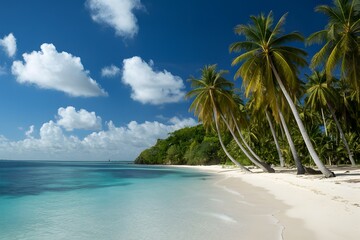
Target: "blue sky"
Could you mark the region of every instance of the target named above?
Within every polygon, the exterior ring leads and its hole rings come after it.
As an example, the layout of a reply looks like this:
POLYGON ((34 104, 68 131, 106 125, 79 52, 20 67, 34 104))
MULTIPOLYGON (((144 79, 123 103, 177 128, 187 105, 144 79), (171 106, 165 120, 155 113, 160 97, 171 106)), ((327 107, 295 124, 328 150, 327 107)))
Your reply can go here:
MULTIPOLYGON (((3 0, 0 9, 0 117, 0 159, 104 160, 109 158, 120 160, 132 160, 139 152, 155 143, 156 139, 166 137, 168 133, 185 126, 196 124, 196 119, 188 111, 189 103, 183 97, 190 87, 187 81, 190 75, 198 76, 200 68, 207 64, 217 63, 219 69, 230 70, 228 78, 233 79, 234 69, 230 64, 233 57, 228 51, 229 44, 240 39, 232 32, 235 25, 249 22, 249 16, 273 10, 276 20, 288 11, 286 31, 299 31, 306 36, 315 31, 322 29, 326 23, 326 17, 312 11, 318 4, 331 4, 330 0, 309 0, 299 1, 278 0, 268 1, 264 0, 242 1, 229 0, 217 1, 199 0, 195 1, 165 0, 76 0, 49 1, 41 0, 26 1, 18 0, 3 0)), ((317 48, 306 48, 311 56, 317 48)))

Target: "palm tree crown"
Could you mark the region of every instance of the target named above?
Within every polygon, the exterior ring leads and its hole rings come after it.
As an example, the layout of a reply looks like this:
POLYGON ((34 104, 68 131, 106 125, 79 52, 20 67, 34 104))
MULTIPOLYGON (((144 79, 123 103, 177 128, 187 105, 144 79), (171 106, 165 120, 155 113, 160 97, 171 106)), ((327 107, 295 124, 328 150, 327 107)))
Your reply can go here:
POLYGON ((337 97, 336 94, 335 89, 331 86, 332 82, 330 79, 328 82, 326 74, 324 72, 314 71, 313 75, 307 76, 308 81, 306 85, 306 90, 307 98, 306 103, 308 106, 309 104, 312 109, 316 109, 318 110, 321 108, 327 107, 327 104, 335 105, 337 97))
POLYGON ((261 15, 256 17, 251 15, 252 23, 247 25, 239 25, 235 27, 235 33, 245 36, 245 41, 236 42, 230 46, 230 52, 238 52, 242 53, 233 60, 232 65, 242 64, 235 74, 235 78, 242 77, 246 96, 251 93, 255 95, 255 98, 258 102, 257 107, 264 102, 268 102, 272 109, 276 109, 276 100, 278 93, 271 64, 273 63, 282 78, 287 80, 283 83, 292 96, 299 88, 300 81, 297 76, 298 72, 298 66, 306 66, 306 59, 305 61, 306 52, 298 48, 286 45, 285 44, 295 41, 302 41, 305 39, 297 32, 281 35, 283 31, 282 28, 285 22, 286 14, 282 16, 277 24, 273 28, 273 15, 271 11, 267 16, 261 15))
POLYGON ((209 65, 204 67, 201 71, 202 71, 201 77, 197 79, 192 76, 190 80, 193 88, 186 96, 188 98, 195 97, 195 98, 190 107, 190 110, 195 112, 193 113, 198 116, 199 120, 203 122, 205 128, 210 129, 208 128, 212 126, 214 114, 214 107, 218 113, 219 112, 229 111, 237 106, 236 105, 232 97, 232 88, 234 84, 225 79, 223 76, 227 71, 222 70, 218 71, 216 69, 216 65, 209 65))
POLYGON ((197 79, 193 77, 189 80, 192 82, 192 89, 186 96, 187 98, 194 97, 195 98, 189 109, 194 112, 207 130, 215 124, 216 129, 220 144, 225 153, 232 162, 243 170, 248 172, 250 171, 237 162, 229 153, 226 149, 221 137, 220 124, 220 118, 224 118, 224 114, 228 115, 236 108, 236 104, 232 96, 232 92, 233 84, 221 76, 227 72, 222 70, 218 71, 216 69, 216 65, 212 65, 203 67, 201 77, 197 79))
POLYGON ((355 96, 358 102, 360 101, 360 36, 360 0, 333 0, 333 6, 321 5, 315 8, 316 11, 324 14, 328 17, 328 24, 325 29, 314 33, 308 37, 308 43, 325 43, 318 53, 316 53, 312 59, 311 66, 314 68, 324 64, 326 73, 329 77, 333 75, 334 71, 339 67, 341 72, 341 78, 348 82, 356 93, 355 96))

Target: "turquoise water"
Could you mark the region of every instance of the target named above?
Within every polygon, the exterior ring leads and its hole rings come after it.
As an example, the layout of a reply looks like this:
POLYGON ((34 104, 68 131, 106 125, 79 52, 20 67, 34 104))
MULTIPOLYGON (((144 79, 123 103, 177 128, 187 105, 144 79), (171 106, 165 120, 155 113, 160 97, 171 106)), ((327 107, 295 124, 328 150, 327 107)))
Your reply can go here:
POLYGON ((147 167, 130 164, 90 162, 55 162, 33 161, 0 161, 0 240, 25 239, 33 240, 47 239, 76 239, 80 240, 91 239, 157 239, 242 239, 238 236, 248 234, 249 227, 253 222, 258 224, 263 221, 273 225, 271 216, 258 213, 258 208, 246 202, 241 194, 228 189, 219 184, 221 180, 218 175, 188 169, 165 167, 147 167), (231 207, 233 203, 238 204, 240 208, 231 207), (249 212, 252 207, 254 211, 249 212))

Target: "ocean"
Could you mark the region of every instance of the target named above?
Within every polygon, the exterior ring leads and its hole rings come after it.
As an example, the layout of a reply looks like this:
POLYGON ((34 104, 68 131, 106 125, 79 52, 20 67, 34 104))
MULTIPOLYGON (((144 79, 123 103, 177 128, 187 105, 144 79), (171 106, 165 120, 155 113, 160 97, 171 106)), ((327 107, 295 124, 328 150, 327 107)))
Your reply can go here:
POLYGON ((62 239, 83 240, 100 239, 138 240, 207 239, 245 239, 258 231, 254 226, 264 224, 269 226, 269 239, 274 239, 281 234, 281 229, 273 215, 273 210, 247 201, 246 197, 237 189, 230 189, 221 183, 227 180, 218 175, 193 169, 161 166, 146 166, 117 162, 82 162, 38 161, 0 161, 0 240, 53 240, 62 239))

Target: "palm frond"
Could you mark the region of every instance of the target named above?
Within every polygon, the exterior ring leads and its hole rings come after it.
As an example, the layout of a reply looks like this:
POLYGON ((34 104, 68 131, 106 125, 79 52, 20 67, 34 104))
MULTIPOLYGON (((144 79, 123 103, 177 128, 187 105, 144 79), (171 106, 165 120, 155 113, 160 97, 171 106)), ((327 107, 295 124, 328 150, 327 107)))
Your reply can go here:
MULTIPOLYGON (((284 56, 278 52, 274 52, 273 54, 274 58, 273 57, 274 62, 273 63, 274 65, 284 78, 288 82, 290 82, 290 83, 298 80, 292 68, 284 56)), ((284 86, 286 83, 286 82, 284 82, 284 86)), ((291 92, 293 91, 288 91, 291 92)))
POLYGON ((251 50, 257 47, 259 47, 259 45, 255 44, 252 42, 246 41, 242 41, 244 42, 237 42, 230 45, 229 49, 230 53, 233 52, 240 52, 244 50, 251 50))
POLYGON ((242 25, 237 25, 234 30, 235 33, 239 35, 243 35, 247 37, 245 38, 250 41, 259 40, 259 37, 255 31, 253 31, 253 29, 247 25, 244 25, 240 24, 242 25))
POLYGON ((331 50, 332 44, 332 42, 327 42, 320 50, 320 51, 316 53, 313 57, 311 61, 310 67, 314 69, 316 67, 320 65, 320 64, 325 62, 331 50))
POLYGON ((340 43, 337 43, 333 48, 328 57, 325 67, 326 74, 330 77, 332 74, 332 72, 337 64, 340 62, 340 56, 341 50, 340 43))
MULTIPOLYGON (((270 45, 282 45, 286 43, 293 42, 304 42, 305 39, 304 38, 299 32, 291 32, 293 33, 286 34, 281 36, 277 38, 272 39, 270 43, 272 44, 270 45)), ((270 42, 270 39, 269 40, 270 42)))
POLYGON ((312 34, 307 38, 305 43, 307 44, 305 45, 311 45, 315 43, 320 44, 324 42, 325 40, 326 42, 328 31, 326 30, 322 30, 317 32, 316 32, 312 34))
POLYGON ((233 60, 231 64, 232 66, 236 65, 249 58, 250 58, 255 55, 258 51, 258 49, 254 49, 254 50, 249 51, 242 54, 238 56, 234 59, 233 60))
POLYGON ((285 57, 294 64, 298 66, 304 67, 307 66, 307 62, 305 58, 305 56, 308 54, 305 51, 298 48, 290 47, 285 46, 285 47, 274 48, 273 51, 282 53, 283 56, 287 56, 285 57))
POLYGON ((280 19, 277 23, 273 30, 271 31, 271 35, 268 39, 267 43, 270 44, 270 42, 272 42, 278 35, 282 33, 284 24, 285 24, 286 16, 287 18, 288 13, 285 13, 280 19))
POLYGON ((328 16, 330 21, 331 22, 335 22, 340 21, 338 22, 343 22, 343 19, 341 13, 339 13, 333 8, 329 6, 325 5, 319 5, 321 6, 317 6, 315 9, 316 12, 320 12, 328 16))

